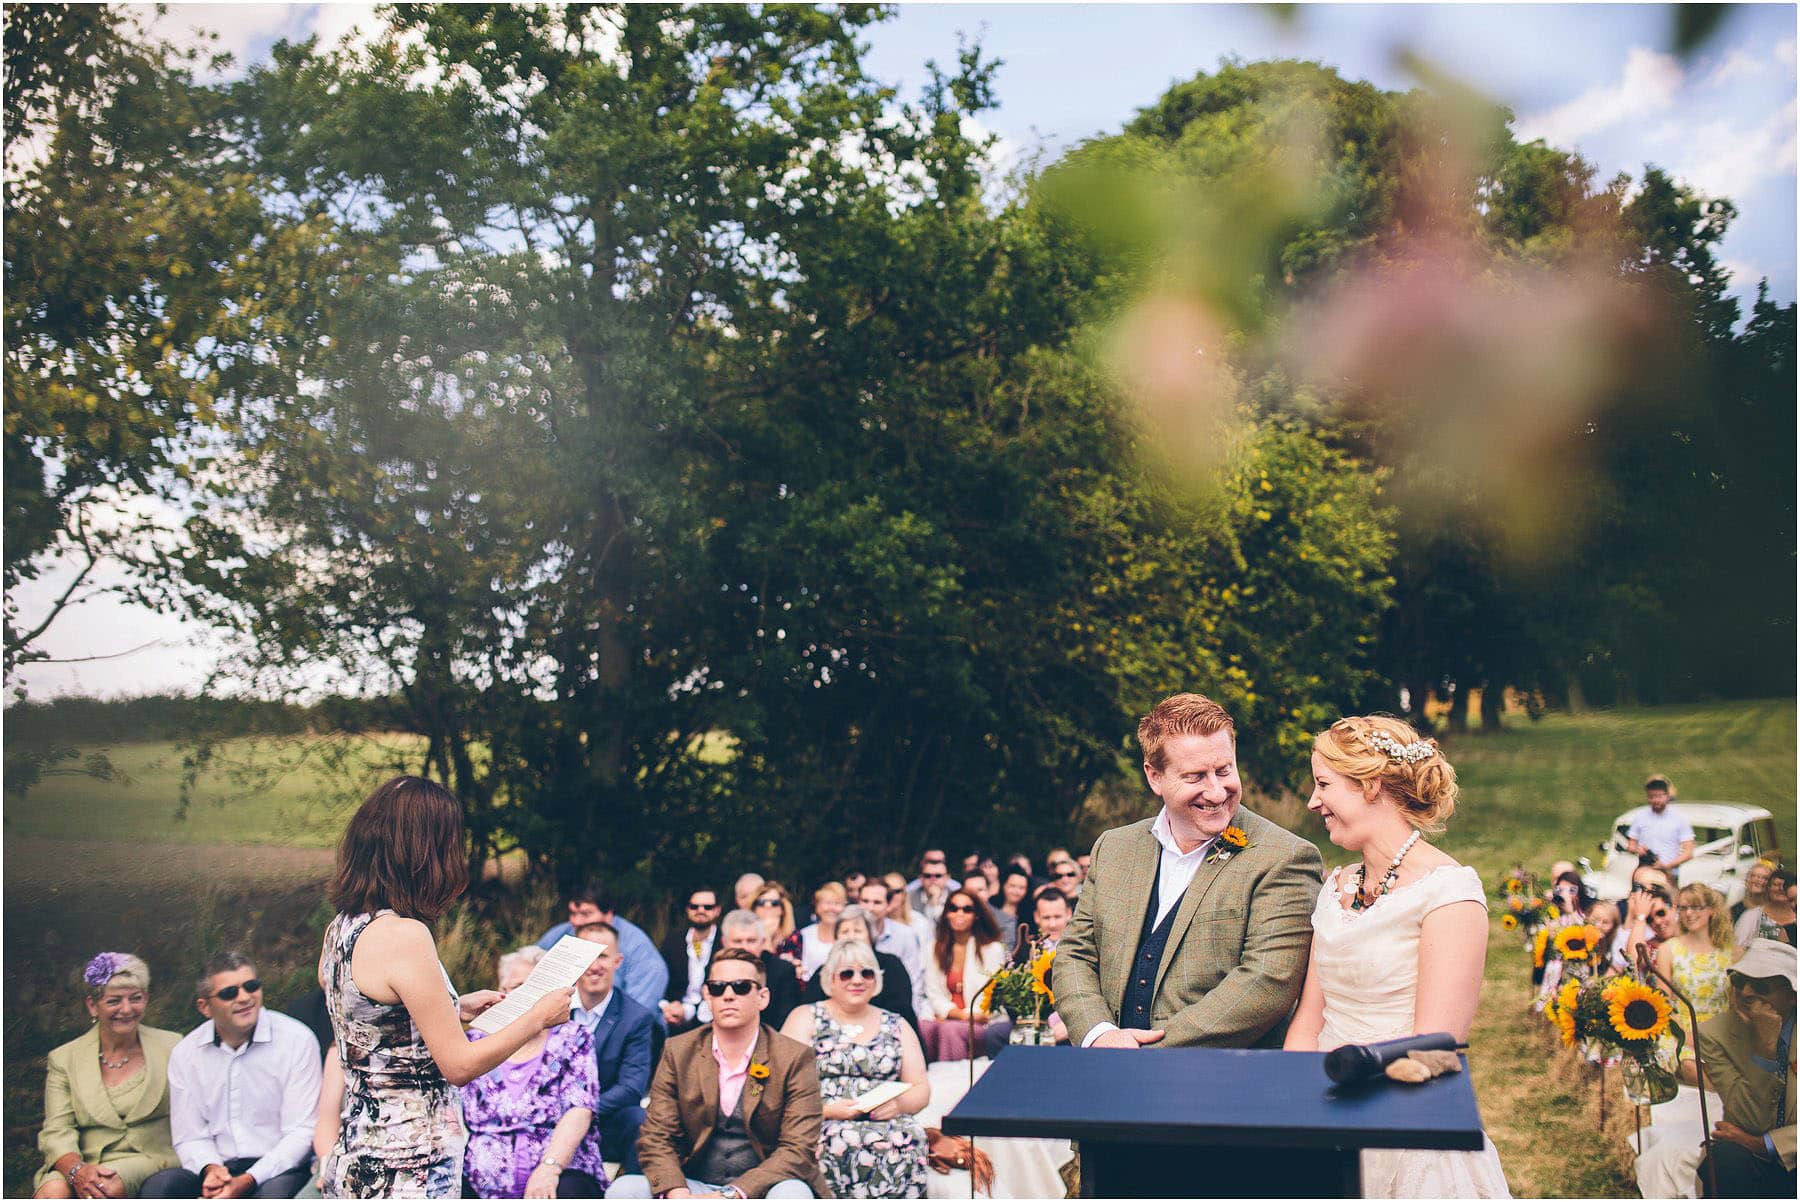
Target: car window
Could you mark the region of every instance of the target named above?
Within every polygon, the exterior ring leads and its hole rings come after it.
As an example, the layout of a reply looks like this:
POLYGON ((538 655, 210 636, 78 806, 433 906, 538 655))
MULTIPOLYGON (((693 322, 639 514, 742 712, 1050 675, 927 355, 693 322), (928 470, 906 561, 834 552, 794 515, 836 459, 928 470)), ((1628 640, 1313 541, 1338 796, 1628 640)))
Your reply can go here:
MULTIPOLYGON (((1696 847, 1702 847, 1719 840, 1731 838, 1735 833, 1730 827, 1696 826, 1695 831, 1696 847)), ((1735 853, 1735 847, 1730 849, 1735 853)))
POLYGON ((1780 845, 1773 820, 1769 818, 1754 820, 1748 829, 1749 841, 1759 854, 1767 853, 1779 849, 1780 845))

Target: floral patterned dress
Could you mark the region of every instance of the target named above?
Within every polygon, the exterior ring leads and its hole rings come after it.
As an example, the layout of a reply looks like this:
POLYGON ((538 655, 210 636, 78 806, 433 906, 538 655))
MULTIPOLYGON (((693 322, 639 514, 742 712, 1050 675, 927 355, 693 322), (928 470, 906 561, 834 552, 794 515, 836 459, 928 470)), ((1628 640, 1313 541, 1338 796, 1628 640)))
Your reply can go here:
MULTIPOLYGON (((460 1197, 465 1136, 459 1091, 443 1077, 402 1003, 380 1003, 366 997, 356 986, 350 968, 356 940, 378 914, 336 915, 326 931, 322 963, 326 1005, 345 1074, 339 1138, 321 1170, 321 1193, 327 1197, 460 1197)), ((445 989, 453 1005, 457 994, 445 973, 445 989)))
MULTIPOLYGON (((1674 945, 1671 977, 1678 988, 1693 1004, 1698 1020, 1703 1023, 1724 1010, 1729 994, 1727 971, 1731 963, 1730 954, 1717 950, 1695 953, 1678 941, 1674 945)), ((1686 1012, 1678 1007, 1684 1019, 1686 1012)))
MULTIPOLYGON (((822 1125, 820 1163, 833 1196, 840 1198, 925 1198, 927 1141, 922 1127, 912 1114, 884 1121, 826 1119, 822 1125)), ((825 1002, 813 1003, 813 1038, 823 1102, 854 1099, 880 1083, 900 1080, 902 1058, 901 1021, 893 1012, 871 1008, 871 1014, 880 1014, 880 1029, 868 1043, 857 1042, 848 1030, 833 1019, 825 1002)))
MULTIPOLYGON (((464 1115, 469 1134, 463 1172, 476 1194, 484 1198, 523 1198, 527 1181, 543 1155, 557 1124, 571 1108, 594 1109, 600 1091, 596 1057, 591 1034, 581 1023, 569 1022, 552 1029, 540 1053, 523 1062, 507 1061, 462 1088, 464 1115)), ((597 1126, 591 1125, 566 1167, 592 1176, 603 1189, 607 1184, 597 1126)))

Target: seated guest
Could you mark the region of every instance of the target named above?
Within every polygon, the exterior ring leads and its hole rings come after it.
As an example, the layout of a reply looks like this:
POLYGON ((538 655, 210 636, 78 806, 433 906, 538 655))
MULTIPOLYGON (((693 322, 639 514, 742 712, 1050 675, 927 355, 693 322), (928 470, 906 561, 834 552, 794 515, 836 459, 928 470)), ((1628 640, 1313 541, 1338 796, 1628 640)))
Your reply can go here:
POLYGON ((1620 915, 1620 932, 1615 941, 1615 967, 1623 969, 1636 963, 1636 949, 1639 944, 1650 943, 1654 952, 1655 935, 1652 922, 1653 911, 1658 907, 1672 910, 1674 903, 1673 888, 1666 873, 1650 865, 1641 865, 1632 872, 1630 892, 1618 904, 1620 915))
POLYGON ((760 1020, 768 999, 763 959, 752 953, 728 947, 715 954, 705 986, 712 1022, 671 1039, 652 1083, 649 1110, 638 1145, 643 1174, 622 1176, 607 1193, 609 1199, 702 1196, 796 1198, 829 1196, 817 1162, 822 1117, 818 1075, 813 1051, 764 1027, 760 1020))
POLYGON ((734 909, 752 910, 752 903, 759 890, 763 887, 765 880, 761 875, 754 872, 749 872, 741 875, 734 884, 734 909))
POLYGON ((717 945, 721 906, 717 892, 709 887, 689 891, 685 909, 686 926, 679 925, 663 950, 669 980, 661 1007, 662 1014, 671 1031, 678 1031, 694 1025, 701 1000, 701 987, 708 962, 717 945))
POLYGON ((616 982, 618 988, 654 1014, 659 1025, 664 1025, 661 1003, 668 985, 669 969, 648 935, 639 927, 616 914, 615 906, 596 883, 591 882, 572 893, 568 906, 569 921, 555 925, 540 938, 538 946, 548 951, 562 936, 573 934, 576 927, 595 922, 606 922, 618 932, 618 950, 622 958, 616 982))
MULTIPOLYGON (((593 1117, 599 1086, 590 1027, 579 1021, 570 1021, 537 1033, 497 1067, 464 1085, 461 1090, 467 1143, 463 1158, 464 1196, 487 1198, 602 1198, 606 1178, 593 1117)), ((543 950, 534 948, 538 956, 517 952, 499 958, 499 988, 506 993, 523 984, 543 950)), ((482 1032, 471 1031, 471 1040, 485 1038, 482 1032)))
POLYGON ((1796 946, 1796 919, 1793 893, 1795 878, 1793 871, 1782 866, 1770 870, 1762 904, 1745 910, 1736 924, 1735 936, 1739 946, 1746 947, 1756 938, 1767 938, 1796 946))
MULTIPOLYGON (((913 990, 904 964, 892 954, 878 951, 874 955, 880 972, 877 991, 870 1003, 882 1010, 895 1013, 917 1032, 918 1021, 912 1005, 913 990)), ((849 906, 838 917, 838 940, 855 940, 870 944, 869 919, 868 912, 859 906, 849 906)), ((803 1003, 816 1003, 827 998, 826 982, 821 970, 809 979, 802 995, 803 1003)))
MULTIPOLYGON (((928 849, 921 858, 920 876, 904 887, 909 894, 909 907, 914 913, 922 915, 934 925, 941 912, 942 906, 949 890, 949 876, 945 852, 940 849, 928 849)), ((861 894, 851 894, 858 899, 861 894)))
POLYGON ((784 1036, 810 1045, 816 1056, 823 1103, 820 1165, 833 1198, 925 1198, 927 1140, 915 1116, 931 1099, 923 1052, 913 1029, 896 1015, 870 1004, 881 988, 881 973, 874 950, 864 941, 839 940, 818 975, 828 991, 827 999, 793 1011, 781 1030, 784 1036), (867 1112, 854 1109, 853 1101, 877 1085, 901 1081, 912 1088, 867 1112))
POLYGON ((1031 893, 1029 876, 1024 870, 1009 864, 1001 874, 997 894, 990 902, 1004 945, 1010 949, 1016 946, 1017 933, 1021 925, 1029 925, 1029 912, 1026 906, 1031 893))
POLYGON ((1080 875, 1077 884, 1077 891, 1085 884, 1091 863, 1091 853, 1085 852, 1075 857, 1077 867, 1080 875))
POLYGON ((924 950, 928 945, 917 937, 912 930, 887 917, 891 903, 891 890, 884 878, 873 878, 864 885, 858 900, 871 925, 871 943, 877 952, 886 952, 899 958, 906 969, 906 974, 913 990, 913 1006, 915 1013, 923 1013, 925 1009, 924 976, 924 950))
MULTIPOLYGON (((1717 1195, 1711 1194, 1706 1164, 1697 1175, 1708 1196, 1794 1198, 1796 1189, 1795 1087, 1793 1039, 1796 1004, 1796 950, 1775 940, 1756 939, 1731 971, 1731 1002, 1723 1012, 1699 1026, 1699 1041, 1707 1082, 1723 1100, 1724 1116, 1715 1124, 1710 1156, 1712 1174, 1716 1175, 1717 1195)), ((1695 1084, 1693 1062, 1684 1060, 1679 1071, 1685 1083, 1695 1084)))
POLYGON ((1771 871, 1778 866, 1777 861, 1764 857, 1755 861, 1746 873, 1743 894, 1739 901, 1731 905, 1730 918, 1735 926, 1746 909, 1760 908, 1764 901, 1771 871))
MULTIPOLYGON (((721 925, 721 949, 735 949, 757 956, 764 966, 768 1000, 761 1019, 766 1025, 777 1026, 801 1001, 801 988, 792 964, 775 955, 768 947, 766 925, 758 916, 747 911, 735 911, 726 916, 721 925)), ((701 1021, 711 1021, 709 1002, 703 1000, 700 1012, 701 1021)))
POLYGON ((599 922, 577 927, 577 937, 605 946, 578 981, 571 1011, 571 1025, 585 1026, 591 1037, 597 1075, 597 1094, 593 1103, 593 1131, 598 1134, 602 1160, 619 1162, 625 1172, 637 1172, 636 1142, 645 1116, 641 1103, 647 1091, 658 1048, 659 1031, 653 1015, 614 985, 619 964, 618 933, 610 924, 599 922))
POLYGON ((1595 903, 1596 896, 1575 871, 1571 870, 1556 878, 1552 890, 1552 898, 1561 916, 1585 920, 1595 903))
POLYGON ((991 976, 1004 964, 1007 950, 999 941, 997 926, 984 901, 966 888, 954 891, 947 901, 932 952, 926 963, 927 1010, 920 1025, 927 1057, 933 1061, 970 1059, 977 1054, 971 1047, 971 1013, 975 1018, 972 1036, 978 1041, 984 1036, 989 1005, 983 990, 991 976))
MULTIPOLYGON (((913 907, 913 895, 907 888, 902 874, 897 871, 884 874, 882 880, 887 884, 889 901, 884 917, 888 921, 903 925, 912 931, 921 949, 935 937, 935 918, 927 916, 913 907)), ((937 906, 937 913, 941 913, 941 897, 937 906)))
POLYGON ((1619 932, 1619 920, 1616 908, 1609 904, 1596 904, 1590 911, 1587 921, 1598 930, 1599 935, 1595 942, 1599 958, 1596 966, 1603 976, 1613 970, 1612 951, 1619 932))
POLYGON ((179 1163, 171 1142, 167 1062, 181 1035, 141 1025, 150 981, 149 967, 135 955, 109 952, 96 955, 84 968, 85 1004, 93 1025, 83 1034, 48 1053, 45 1089, 45 1119, 37 1140, 43 1163, 32 1183, 35 1198, 133 1197, 150 1176, 179 1163))
POLYGON ((1000 892, 1001 878, 1000 865, 992 855, 984 853, 981 857, 978 866, 978 870, 983 878, 986 889, 985 897, 989 899, 997 898, 1000 892))
POLYGON ((317 1039, 301 1022, 264 1008, 262 986, 251 961, 241 953, 226 950, 209 959, 197 986, 196 1007, 207 1020, 181 1040, 169 1057, 171 1135, 181 1167, 158 1172, 142 1185, 142 1198, 246 1197, 291 1198, 307 1184, 321 1078, 317 1039))
MULTIPOLYGON (((1679 889, 1676 911, 1679 932, 1659 946, 1654 961, 1657 971, 1669 978, 1693 1005, 1699 1022, 1703 1023, 1724 1009, 1728 995, 1727 973, 1737 951, 1728 911, 1722 895, 1705 885, 1693 884, 1679 889)), ((1675 1013, 1678 1022, 1686 1013, 1677 1002, 1675 1013)))
MULTIPOLYGON (((857 892, 868 878, 867 874, 858 869, 853 869, 845 873, 841 884, 845 892, 846 904, 850 898, 857 896, 857 892)), ((815 921, 818 916, 815 911, 815 921)))
POLYGON ((1081 889, 1081 875, 1079 867, 1073 859, 1066 857, 1049 866, 1052 885, 1062 890, 1069 898, 1072 904, 1078 899, 1081 889))
MULTIPOLYGON (((1062 938, 1072 917, 1073 907, 1066 893, 1054 886, 1044 886, 1032 897, 1028 937, 1037 939, 1045 949, 1054 950, 1062 938)), ((1020 957, 1028 954, 1028 949, 1021 948, 1020 957)))
POLYGON ((752 911, 764 924, 767 948, 794 965, 797 981, 801 954, 794 906, 787 890, 778 882, 768 881, 758 890, 752 905, 752 911))
POLYGON ((816 921, 800 930, 800 975, 803 979, 811 977, 823 963, 835 938, 836 919, 848 902, 845 887, 836 881, 827 881, 813 893, 813 911, 816 916, 816 921))

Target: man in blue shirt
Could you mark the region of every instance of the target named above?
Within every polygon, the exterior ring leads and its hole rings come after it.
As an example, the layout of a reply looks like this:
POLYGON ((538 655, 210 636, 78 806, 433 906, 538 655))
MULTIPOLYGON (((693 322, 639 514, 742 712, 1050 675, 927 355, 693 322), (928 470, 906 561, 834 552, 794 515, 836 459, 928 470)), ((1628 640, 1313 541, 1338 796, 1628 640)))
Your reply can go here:
POLYGON ((1627 850, 1640 856, 1647 853, 1655 857, 1653 866, 1665 872, 1679 886, 1678 866, 1692 858, 1695 844, 1695 832, 1687 820, 1669 809, 1675 791, 1667 777, 1657 773, 1645 781, 1646 806, 1633 812, 1627 832, 1627 850))
POLYGON ((568 904, 569 921, 554 925, 538 942, 538 946, 547 950, 561 938, 574 932, 575 928, 603 921, 616 929, 621 960, 617 975, 617 987, 653 1014, 659 1029, 666 1030, 660 1004, 668 984, 668 968, 653 942, 641 928, 617 915, 614 906, 596 882, 591 882, 573 891, 568 904))

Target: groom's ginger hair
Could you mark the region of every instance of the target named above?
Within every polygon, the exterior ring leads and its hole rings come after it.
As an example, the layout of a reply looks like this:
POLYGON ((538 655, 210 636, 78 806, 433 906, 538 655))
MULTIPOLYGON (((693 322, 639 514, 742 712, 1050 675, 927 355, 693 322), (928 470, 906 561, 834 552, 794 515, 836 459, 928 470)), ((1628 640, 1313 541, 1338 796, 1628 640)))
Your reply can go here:
POLYGON ((1235 723, 1222 706, 1204 696, 1192 693, 1174 694, 1160 702, 1138 723, 1137 734, 1146 762, 1159 772, 1166 766, 1165 743, 1169 738, 1185 735, 1209 736, 1222 730, 1228 733, 1235 744, 1235 723))

